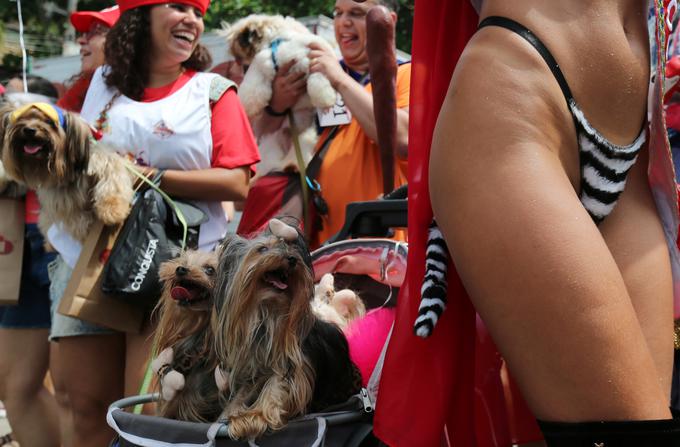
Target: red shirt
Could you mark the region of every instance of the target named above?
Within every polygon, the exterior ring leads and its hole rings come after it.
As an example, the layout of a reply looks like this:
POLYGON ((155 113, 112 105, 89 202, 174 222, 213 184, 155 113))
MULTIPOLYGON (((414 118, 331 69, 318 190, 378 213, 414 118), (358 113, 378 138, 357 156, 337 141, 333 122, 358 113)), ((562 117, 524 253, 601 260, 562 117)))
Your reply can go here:
POLYGON ((58 101, 57 105, 63 109, 74 112, 79 113, 82 107, 90 82, 92 78, 92 74, 87 75, 81 75, 68 89, 58 101))

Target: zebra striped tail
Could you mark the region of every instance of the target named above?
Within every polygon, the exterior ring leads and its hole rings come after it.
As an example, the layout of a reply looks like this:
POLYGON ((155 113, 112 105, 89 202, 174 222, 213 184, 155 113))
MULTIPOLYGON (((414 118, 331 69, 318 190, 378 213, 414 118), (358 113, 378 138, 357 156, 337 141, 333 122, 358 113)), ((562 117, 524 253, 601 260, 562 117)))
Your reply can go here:
POLYGON ((414 331, 416 335, 424 339, 431 335, 447 304, 447 267, 449 258, 447 246, 441 232, 434 219, 428 230, 428 238, 426 247, 425 272, 421 293, 421 300, 417 318, 414 325, 414 331))

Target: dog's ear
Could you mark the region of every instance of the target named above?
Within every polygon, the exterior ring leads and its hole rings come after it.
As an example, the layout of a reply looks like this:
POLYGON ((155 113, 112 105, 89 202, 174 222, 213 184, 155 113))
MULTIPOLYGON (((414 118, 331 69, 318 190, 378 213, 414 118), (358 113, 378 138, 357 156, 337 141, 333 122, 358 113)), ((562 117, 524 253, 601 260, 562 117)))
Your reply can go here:
POLYGON ((85 174, 89 162, 90 148, 90 144, 92 140, 92 135, 90 127, 78 116, 69 112, 64 112, 65 116, 65 140, 62 149, 63 153, 57 155, 54 165, 58 175, 62 176, 70 172, 74 180, 79 176, 85 174))
POLYGON ((263 37, 261 32, 256 28, 247 27, 239 33, 236 39, 237 42, 249 59, 251 59, 255 56, 256 50, 261 42, 263 37))
POLYGON ((10 115, 13 111, 15 109, 8 104, 4 105, 0 106, 0 161, 2 158, 2 152, 4 145, 5 134, 9 124, 10 115))

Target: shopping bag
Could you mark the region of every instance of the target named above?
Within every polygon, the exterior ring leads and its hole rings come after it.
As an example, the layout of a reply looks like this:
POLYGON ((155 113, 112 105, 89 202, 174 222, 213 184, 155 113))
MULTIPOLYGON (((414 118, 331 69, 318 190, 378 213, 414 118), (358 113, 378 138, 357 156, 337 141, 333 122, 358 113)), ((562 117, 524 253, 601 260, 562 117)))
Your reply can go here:
POLYGON ((158 267, 164 262, 174 258, 184 249, 198 249, 200 225, 207 220, 205 213, 199 208, 191 204, 173 200, 163 194, 158 189, 148 188, 137 198, 115 244, 111 250, 109 258, 103 271, 102 290, 105 294, 123 302, 151 310, 156 305, 162 290, 158 275, 158 267))
POLYGON ((14 305, 18 304, 20 289, 24 243, 24 200, 13 198, 1 197, 0 202, 0 242, 0 283, 2 287, 0 291, 0 305, 14 305))
POLYGON ((103 293, 101 287, 103 269, 109 254, 123 225, 113 226, 106 226, 97 220, 93 225, 89 234, 83 244, 81 253, 66 288, 58 309, 61 314, 75 317, 119 331, 136 333, 141 330, 145 314, 143 309, 133 305, 112 299, 103 293))

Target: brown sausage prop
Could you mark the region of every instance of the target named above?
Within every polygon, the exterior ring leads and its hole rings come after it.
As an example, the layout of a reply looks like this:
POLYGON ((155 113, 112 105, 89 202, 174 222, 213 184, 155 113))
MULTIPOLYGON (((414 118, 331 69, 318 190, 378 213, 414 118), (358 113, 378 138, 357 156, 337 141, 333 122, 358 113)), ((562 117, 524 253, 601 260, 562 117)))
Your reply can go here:
POLYGON ((366 18, 367 40, 367 50, 372 89, 374 112, 382 170, 384 195, 394 190, 394 161, 396 146, 397 114, 396 101, 396 82, 397 66, 395 50, 395 26, 389 10, 383 6, 375 6, 370 9, 366 18))

